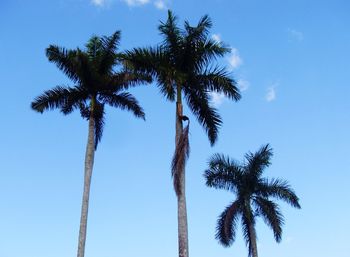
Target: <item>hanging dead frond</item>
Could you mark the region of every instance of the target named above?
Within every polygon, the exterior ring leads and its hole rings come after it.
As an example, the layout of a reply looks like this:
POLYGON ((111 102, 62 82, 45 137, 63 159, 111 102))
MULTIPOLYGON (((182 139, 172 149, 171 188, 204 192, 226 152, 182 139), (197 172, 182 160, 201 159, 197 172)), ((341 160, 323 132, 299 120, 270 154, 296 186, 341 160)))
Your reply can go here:
POLYGON ((189 156, 190 149, 189 144, 189 140, 188 136, 189 132, 189 121, 187 117, 188 123, 187 125, 183 130, 176 145, 176 146, 172 162, 172 167, 171 167, 174 186, 175 191, 177 195, 181 195, 181 186, 180 182, 181 176, 185 169, 185 165, 187 160, 189 156))

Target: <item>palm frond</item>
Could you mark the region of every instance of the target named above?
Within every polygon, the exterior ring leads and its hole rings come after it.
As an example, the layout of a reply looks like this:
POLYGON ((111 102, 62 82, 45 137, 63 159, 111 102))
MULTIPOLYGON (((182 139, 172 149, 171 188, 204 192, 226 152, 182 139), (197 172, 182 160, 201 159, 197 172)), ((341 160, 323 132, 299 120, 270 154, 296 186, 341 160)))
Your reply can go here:
POLYGON ((178 196, 182 194, 181 187, 181 176, 185 175, 181 173, 184 173, 186 163, 188 159, 190 151, 189 142, 189 120, 187 125, 183 130, 176 145, 174 155, 172 160, 171 171, 173 179, 174 187, 175 191, 178 196))
POLYGON ((248 152, 245 156, 245 157, 248 163, 247 162, 246 169, 247 173, 251 174, 253 177, 258 178, 260 177, 264 169, 264 168, 268 167, 271 163, 270 161, 273 154, 272 149, 269 145, 270 144, 267 144, 263 146, 255 153, 248 152))
POLYGON ((205 171, 204 176, 206 180, 206 186, 213 187, 217 189, 224 189, 229 190, 236 193, 237 183, 241 178, 242 174, 241 167, 235 162, 229 158, 223 155, 219 154, 214 154, 209 160, 208 164, 209 168, 205 171))
POLYGON ((215 92, 222 93, 227 97, 236 101, 240 100, 241 97, 236 81, 229 77, 229 74, 225 69, 216 67, 215 68, 206 70, 201 74, 196 77, 196 79, 203 88, 203 89, 215 92))
POLYGON ((262 216, 265 222, 273 231, 276 242, 280 242, 281 241, 282 233, 282 226, 284 223, 284 219, 282 214, 279 209, 278 205, 271 201, 265 198, 261 197, 255 197, 253 201, 254 202, 256 207, 257 207, 257 211, 258 215, 262 216))
POLYGON ((236 230, 239 217, 241 212, 240 211, 240 203, 239 201, 235 201, 228 206, 227 206, 223 213, 219 216, 217 223, 216 232, 215 238, 224 246, 227 247, 231 245, 235 240, 236 236, 236 230))
POLYGON ((99 73, 102 74, 110 73, 111 72, 113 67, 116 63, 118 59, 118 56, 116 52, 118 46, 120 41, 121 33, 120 31, 115 31, 112 35, 108 37, 106 36, 101 38, 102 47, 102 51, 100 63, 99 68, 99 73))
POLYGON ((77 52, 76 56, 78 65, 76 71, 79 77, 81 83, 80 84, 81 86, 86 88, 94 93, 96 93, 98 85, 98 83, 96 77, 94 76, 96 73, 94 65, 94 60, 91 60, 89 55, 85 52, 77 48, 77 52))
POLYGON ((270 181, 264 181, 260 183, 258 189, 258 193, 264 196, 269 197, 276 197, 276 198, 284 201, 291 205, 293 207, 300 209, 301 207, 299 203, 299 199, 298 197, 287 181, 280 179, 273 179, 269 182, 270 181))
POLYGON ((112 75, 109 83, 106 83, 106 87, 105 90, 110 91, 119 92, 120 90, 127 89, 134 86, 147 83, 151 83, 153 78, 149 75, 145 73, 133 71, 122 71, 112 75))
POLYGON ((204 128, 208 136, 211 145, 214 145, 217 139, 218 135, 218 130, 222 123, 221 117, 220 116, 215 108, 209 105, 209 98, 207 93, 199 90, 195 90, 189 86, 184 88, 185 98, 186 98, 188 105, 200 123, 204 128))
POLYGON ((145 114, 142 108, 134 96, 127 92, 122 92, 124 93, 116 94, 100 94, 99 97, 102 102, 107 104, 113 107, 119 108, 123 110, 127 110, 132 112, 136 117, 141 118, 145 120, 145 114))
POLYGON ((34 99, 34 100, 31 104, 31 108, 36 111, 42 113, 46 110, 59 109, 65 114, 70 113, 70 109, 82 100, 87 97, 87 93, 83 90, 78 87, 71 88, 71 87, 56 86, 55 88, 46 91, 42 94, 34 99))
POLYGON ((170 50, 170 52, 174 53, 174 54, 178 53, 179 49, 179 45, 182 39, 181 35, 182 31, 178 28, 177 23, 177 17, 173 15, 173 14, 169 9, 168 11, 168 17, 166 22, 161 22, 161 23, 158 28, 160 32, 164 37, 163 43, 162 45, 170 50))
POLYGON ((93 115, 95 122, 95 151, 97 148, 98 144, 100 141, 102 137, 104 125, 104 119, 105 113, 104 108, 104 104, 97 101, 96 101, 94 105, 93 111, 93 115))
POLYGON ((49 61, 55 63, 58 68, 62 71, 74 82, 78 82, 79 80, 79 76, 76 71, 78 63, 77 62, 76 57, 77 51, 75 50, 68 50, 63 47, 61 47, 54 45, 50 45, 46 50, 46 55, 49 61))

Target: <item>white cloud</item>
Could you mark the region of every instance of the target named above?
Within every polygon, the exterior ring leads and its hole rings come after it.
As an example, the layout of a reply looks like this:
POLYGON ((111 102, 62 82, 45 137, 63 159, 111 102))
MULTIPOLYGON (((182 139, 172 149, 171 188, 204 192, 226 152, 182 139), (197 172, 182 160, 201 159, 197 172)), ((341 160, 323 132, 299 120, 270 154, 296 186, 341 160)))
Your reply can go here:
POLYGON ((238 49, 234 48, 231 48, 231 54, 228 60, 231 68, 232 70, 238 68, 243 62, 240 56, 239 55, 238 49))
POLYGON ((221 42, 221 36, 218 34, 213 34, 212 37, 213 40, 219 43, 221 42))
POLYGON ((288 28, 288 31, 289 39, 292 40, 300 42, 303 41, 304 37, 304 34, 301 32, 294 29, 288 28))
POLYGON ((167 7, 164 1, 165 0, 158 0, 154 2, 155 7, 158 9, 162 10, 167 9, 167 7))
POLYGON ((238 79, 237 81, 237 85, 241 92, 246 91, 250 86, 250 85, 249 81, 242 79, 238 79))
POLYGON ((144 5, 148 3, 149 3, 150 0, 122 0, 129 6, 139 6, 144 5))
POLYGON ((211 92, 210 91, 211 100, 212 104, 216 107, 218 107, 222 104, 225 99, 225 97, 223 93, 211 92))
POLYGON ((91 0, 91 2, 92 4, 97 6, 101 6, 105 5, 106 1, 104 0, 91 0))
POLYGON ((269 102, 270 102, 276 99, 276 88, 278 85, 277 81, 276 83, 273 83, 272 86, 271 86, 267 88, 267 92, 265 96, 266 101, 269 102))

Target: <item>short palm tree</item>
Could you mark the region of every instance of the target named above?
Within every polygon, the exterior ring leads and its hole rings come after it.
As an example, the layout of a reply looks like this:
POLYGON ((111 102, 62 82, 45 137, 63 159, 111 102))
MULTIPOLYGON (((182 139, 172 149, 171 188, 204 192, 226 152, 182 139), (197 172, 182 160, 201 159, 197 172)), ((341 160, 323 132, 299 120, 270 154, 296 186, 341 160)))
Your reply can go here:
POLYGON ((124 90, 141 82, 150 82, 150 78, 140 74, 127 72, 122 68, 118 73, 114 69, 116 64, 120 62, 118 55, 116 51, 120 38, 120 32, 118 31, 109 37, 92 37, 88 42, 86 46, 86 52, 80 49, 70 50, 53 45, 49 46, 46 50, 46 54, 50 62, 55 63, 60 70, 75 84, 71 87, 57 86, 52 89, 46 91, 41 95, 34 99, 31 105, 32 109, 38 112, 42 113, 47 110, 58 109, 65 115, 70 114, 73 110, 78 109, 84 119, 88 120, 88 138, 86 150, 85 161, 84 185, 78 247, 78 257, 83 257, 85 248, 90 187, 94 158, 94 154, 98 143, 101 139, 104 123, 105 111, 104 106, 107 105, 125 110, 131 111, 136 117, 145 119, 145 115, 137 100, 129 93, 124 90))
POLYGON ((228 247, 234 242, 239 219, 241 219, 244 237, 249 250, 249 256, 256 257, 258 256, 255 225, 257 216, 261 216, 265 222, 273 231, 276 242, 281 242, 282 230, 284 219, 279 207, 271 198, 276 198, 284 201, 296 208, 300 208, 299 199, 286 181, 279 179, 274 179, 270 180, 262 176, 264 169, 270 165, 270 160, 272 156, 272 150, 267 144, 259 149, 256 153, 249 153, 245 155, 246 162, 242 163, 238 163, 223 155, 217 154, 213 155, 209 162, 209 169, 205 171, 206 184, 210 187, 229 190, 236 195, 236 199, 229 205, 225 209, 218 219, 216 237, 223 246, 228 247))
POLYGON ((206 131, 211 145, 216 142, 219 128, 222 121, 216 109, 210 104, 210 92, 222 93, 229 98, 236 101, 240 100, 240 94, 235 82, 226 70, 212 64, 213 60, 228 53, 230 49, 211 39, 209 33, 212 23, 208 16, 202 17, 197 25, 193 27, 186 21, 184 25, 184 29, 180 29, 177 24, 177 18, 168 10, 168 17, 166 22, 161 22, 159 30, 164 39, 162 43, 156 47, 136 48, 126 53, 127 65, 139 72, 144 72, 154 77, 163 96, 168 100, 172 102, 176 101, 176 130, 175 143, 176 147, 172 164, 172 174, 178 202, 178 227, 179 257, 188 257, 188 234, 185 189, 185 163, 189 155, 188 132, 189 126, 183 127, 183 122, 190 120, 183 113, 183 98, 185 99, 191 111, 206 131))

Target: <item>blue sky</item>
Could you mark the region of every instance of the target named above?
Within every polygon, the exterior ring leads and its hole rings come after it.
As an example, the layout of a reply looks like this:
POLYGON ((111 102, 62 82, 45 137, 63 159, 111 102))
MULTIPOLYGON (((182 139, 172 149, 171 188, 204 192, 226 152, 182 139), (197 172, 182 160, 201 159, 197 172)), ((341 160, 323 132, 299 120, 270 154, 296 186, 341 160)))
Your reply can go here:
MULTIPOLYGON (((212 97, 224 120, 218 143, 211 148, 202 128, 195 122, 191 123, 191 154, 187 169, 187 184, 190 248, 190 256, 213 257, 246 256, 247 252, 239 230, 237 242, 230 248, 222 248, 214 239, 216 218, 234 198, 230 193, 207 188, 202 175, 208 158, 213 153, 222 152, 240 160, 247 151, 256 151, 262 144, 270 143, 274 150, 272 165, 264 174, 269 177, 282 177, 289 181, 301 199, 302 210, 296 210, 281 204, 286 219, 282 243, 275 244, 271 230, 260 221, 257 225, 260 257, 310 257, 348 256, 350 249, 348 234, 350 228, 349 185, 349 174, 350 89, 349 85, 350 3, 345 0, 324 1, 236 0, 177 1, 147 0, 47 0, 1 0, 0 5, 0 82, 2 95, 0 103, 1 124, 0 129, 0 205, 0 257, 53 257, 72 256, 76 254, 82 188, 84 155, 87 136, 87 123, 76 113, 65 117, 55 110, 41 115, 30 110, 31 100, 45 90, 59 84, 70 84, 69 80, 52 64, 47 61, 43 50, 50 44, 57 44, 69 48, 82 47, 92 34, 109 35, 117 30, 122 30, 121 51, 136 46, 151 46, 161 41, 156 25, 166 18, 166 9, 170 7, 179 17, 181 22, 186 19, 195 24, 205 13, 213 19, 212 37, 227 43, 233 51, 219 62, 228 67, 242 90, 242 100, 234 104, 218 95, 212 97)), ((147 121, 137 120, 129 113, 108 109, 105 131, 96 155, 91 194, 86 256, 177 257, 176 200, 171 181, 169 168, 174 145, 174 104, 164 101, 154 85, 138 87, 132 90, 146 111, 147 121)))

